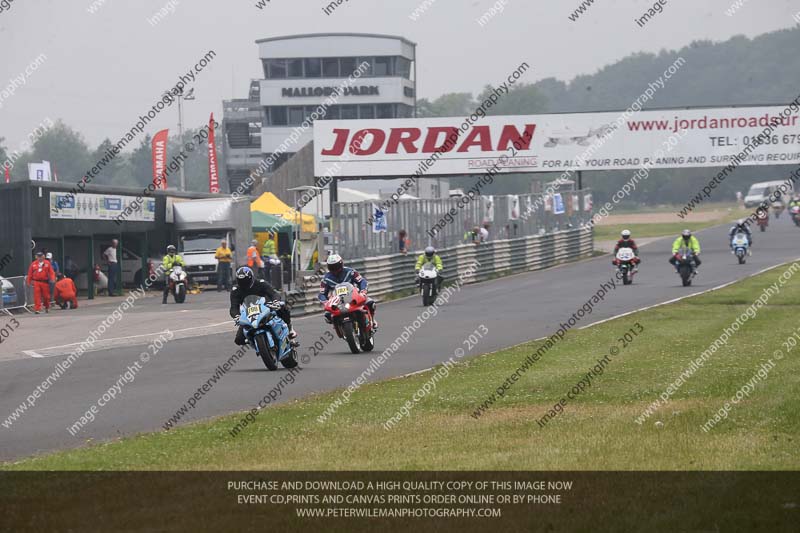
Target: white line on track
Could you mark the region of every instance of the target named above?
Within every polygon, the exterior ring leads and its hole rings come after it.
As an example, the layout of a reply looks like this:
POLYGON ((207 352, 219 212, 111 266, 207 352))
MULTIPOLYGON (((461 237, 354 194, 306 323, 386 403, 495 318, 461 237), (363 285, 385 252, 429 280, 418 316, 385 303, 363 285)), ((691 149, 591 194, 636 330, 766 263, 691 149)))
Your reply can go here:
MULTIPOLYGON (((102 344, 95 350, 86 350, 89 351, 97 351, 112 348, 115 346, 107 346, 106 344, 138 338, 156 336, 164 333, 168 330, 166 330, 151 333, 105 339, 99 339, 94 342, 102 344)), ((171 331, 174 333, 181 333, 199 329, 205 330, 230 323, 229 321, 219 323, 180 329, 171 331)), ((42 348, 37 349, 40 351, 57 350, 79 346, 87 341, 80 342, 42 348)), ((56 357, 66 355, 62 353, 49 355, 43 355, 31 350, 24 350, 21 352, 35 358, 41 358, 56 357)))
MULTIPOLYGON (((697 296, 721 289, 736 283, 759 275, 771 270, 799 260, 798 258, 783 263, 765 268, 742 278, 730 281, 715 287, 662 302, 643 307, 600 320, 576 329, 583 330, 591 327, 636 313, 680 301, 689 298, 697 296)), ((433 370, 437 365, 436 366, 420 370, 391 378, 393 380, 400 379, 427 372, 433 370)), ((533 342, 543 341, 550 338, 550 336, 545 336, 539 338, 530 340, 511 346, 501 349, 507 350, 533 342)), ((481 357, 491 355, 502 350, 494 351, 476 356, 481 357)))
POLYGON ((694 293, 689 294, 676 298, 623 313, 604 319, 595 322, 578 328, 580 330, 595 326, 600 324, 626 316, 642 311, 651 309, 683 300, 689 298, 715 291, 764 273, 768 271, 798 260, 798 258, 774 266, 768 267, 741 278, 727 282, 718 286, 694 293))

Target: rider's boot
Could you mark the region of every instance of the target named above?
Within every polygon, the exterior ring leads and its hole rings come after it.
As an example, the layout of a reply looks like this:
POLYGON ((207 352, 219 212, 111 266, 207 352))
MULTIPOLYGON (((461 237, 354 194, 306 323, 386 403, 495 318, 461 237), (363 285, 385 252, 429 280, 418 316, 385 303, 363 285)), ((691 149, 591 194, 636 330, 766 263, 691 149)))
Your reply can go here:
POLYGON ((298 340, 297 339, 298 336, 296 332, 290 324, 289 329, 288 337, 290 341, 290 345, 293 347, 298 347, 300 344, 298 340))

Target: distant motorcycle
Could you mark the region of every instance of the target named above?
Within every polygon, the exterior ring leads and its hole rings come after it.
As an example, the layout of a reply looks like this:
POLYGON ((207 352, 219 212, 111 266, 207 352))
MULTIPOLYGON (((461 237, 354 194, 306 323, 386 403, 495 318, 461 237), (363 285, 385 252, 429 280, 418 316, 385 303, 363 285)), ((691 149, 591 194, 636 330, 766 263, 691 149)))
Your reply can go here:
POLYGON ((747 235, 740 232, 735 234, 731 240, 731 247, 738 260, 739 264, 745 264, 748 253, 749 245, 749 241, 747 235))
POLYGON ((276 313, 281 307, 282 302, 276 301, 267 302, 265 298, 261 297, 247 300, 240 306, 240 314, 237 322, 241 326, 247 343, 255 348, 256 354, 260 357, 267 368, 272 371, 277 370, 279 361, 283 367, 290 369, 298 366, 296 351, 289 339, 289 329, 287 325, 276 313))
POLYGON ((794 205, 796 206, 792 206, 791 211, 790 211, 792 219, 796 226, 800 226, 800 206, 794 205))
POLYGON ((324 309, 330 314, 335 331, 339 338, 344 338, 353 354, 357 354, 361 351, 368 352, 374 350, 374 334, 372 313, 367 305, 367 297, 350 283, 341 283, 336 285, 330 299, 325 302, 324 309))
POLYGON ((774 212, 775 219, 778 219, 785 208, 784 204, 779 201, 772 204, 772 208, 774 212))
POLYGON ((695 276, 696 264, 694 258, 694 253, 688 250, 687 250, 682 253, 676 254, 676 258, 678 261, 678 272, 682 280, 682 285, 685 287, 691 285, 694 274, 695 276))
POLYGON ((174 265, 169 275, 169 289, 176 303, 184 303, 186 298, 187 286, 187 274, 180 265, 174 265))
POLYGON ((438 289, 438 271, 432 262, 428 262, 423 265, 418 274, 420 291, 422 298, 423 306, 431 306, 437 297, 438 289))
POLYGON ((617 250, 615 263, 622 279, 624 285, 628 285, 632 284, 634 274, 635 276, 636 270, 634 260, 636 256, 633 249, 624 247, 617 250))
POLYGON ((757 213, 756 221, 759 227, 761 232, 765 232, 769 224, 769 216, 768 212, 760 211, 760 209, 757 213))

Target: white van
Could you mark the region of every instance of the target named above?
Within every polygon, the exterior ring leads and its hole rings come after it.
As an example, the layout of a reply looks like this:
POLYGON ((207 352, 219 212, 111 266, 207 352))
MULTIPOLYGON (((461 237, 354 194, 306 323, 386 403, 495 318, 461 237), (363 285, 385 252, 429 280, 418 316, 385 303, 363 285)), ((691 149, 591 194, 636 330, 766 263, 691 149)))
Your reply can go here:
MULTIPOLYGON (((775 181, 760 182, 752 184, 747 194, 744 199, 745 207, 755 207, 759 205, 773 193, 777 189, 788 180, 773 180, 775 181)), ((792 183, 789 183, 790 189, 781 199, 785 204, 787 201, 787 196, 790 198, 793 193, 792 183)))

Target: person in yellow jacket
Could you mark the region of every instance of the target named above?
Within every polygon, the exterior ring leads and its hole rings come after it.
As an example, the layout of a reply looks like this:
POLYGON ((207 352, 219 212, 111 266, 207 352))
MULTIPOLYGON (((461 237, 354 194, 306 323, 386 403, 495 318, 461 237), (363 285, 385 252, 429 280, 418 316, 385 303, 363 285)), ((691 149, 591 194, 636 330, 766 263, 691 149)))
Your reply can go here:
POLYGON ((162 262, 165 278, 165 285, 163 295, 162 304, 166 304, 169 291, 169 276, 171 273, 174 266, 179 265, 185 269, 186 267, 185 263, 181 256, 176 254, 176 247, 170 244, 167 248, 167 255, 164 256, 162 262))
POLYGON ((217 276, 217 291, 220 292, 223 287, 229 292, 231 289, 231 285, 232 263, 233 259, 232 250, 228 248, 227 243, 224 239, 216 250, 214 258, 218 261, 217 276))
POLYGON ((267 261, 269 257, 276 256, 277 252, 275 243, 274 238, 274 234, 269 232, 263 246, 261 255, 264 260, 267 261))
MULTIPOLYGON (((701 250, 700 247, 699 240, 693 235, 689 229, 685 229, 679 237, 673 242, 672 251, 669 261, 675 267, 677 273, 680 261, 679 258, 683 250, 690 250, 694 255, 694 260, 697 267, 699 267, 701 263, 699 256, 701 250)), ((696 267, 695 274, 699 274, 699 271, 696 267)))
POLYGON ((440 256, 436 252, 435 248, 432 246, 425 247, 424 254, 420 254, 416 262, 415 269, 417 276, 417 283, 419 283, 419 272, 425 263, 432 263, 438 271, 437 284, 437 292, 440 288, 443 281, 443 269, 444 271, 443 263, 440 256))
POLYGON ((277 256, 277 252, 273 233, 269 232, 262 248, 261 254, 263 263, 264 277, 268 282, 271 280, 272 263, 270 261, 270 257, 277 256))

